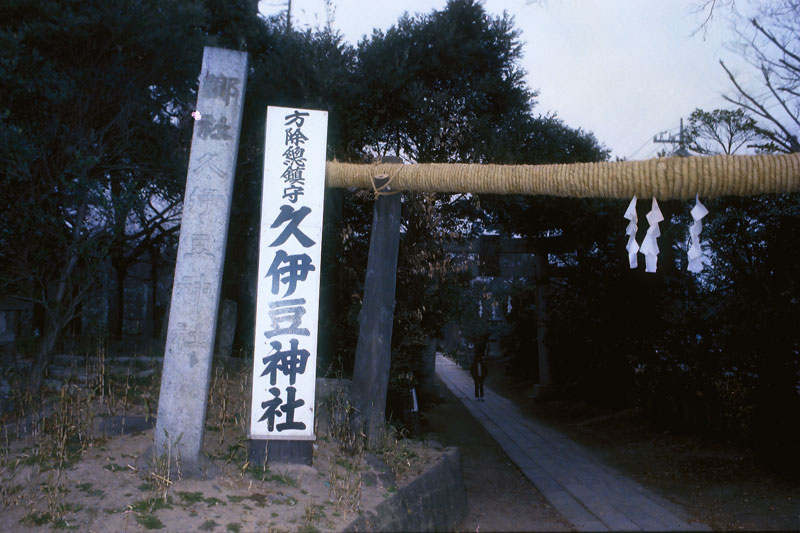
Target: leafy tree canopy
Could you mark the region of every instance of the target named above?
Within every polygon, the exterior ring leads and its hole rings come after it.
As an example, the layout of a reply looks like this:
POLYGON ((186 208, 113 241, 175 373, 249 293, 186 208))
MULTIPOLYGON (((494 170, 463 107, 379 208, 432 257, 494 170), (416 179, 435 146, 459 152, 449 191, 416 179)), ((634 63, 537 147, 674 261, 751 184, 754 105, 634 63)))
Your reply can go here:
POLYGON ((65 324, 73 317, 92 286, 95 272, 126 226, 130 212, 143 212, 152 197, 174 198, 180 195, 181 170, 185 162, 174 156, 187 146, 179 131, 186 122, 186 104, 199 67, 201 13, 193 3, 122 0, 116 1, 46 1, 14 0, 3 3, 0 19, 0 89, 4 96, 0 109, 0 156, 3 208, 0 217, 0 288, 37 302, 45 311, 44 329, 34 369, 40 370, 65 324))
POLYGON ((488 15, 481 4, 474 0, 450 0, 443 10, 413 17, 406 15, 386 32, 376 31, 358 46, 356 84, 361 89, 354 117, 359 126, 354 140, 368 156, 391 154, 400 155, 416 162, 486 162, 499 148, 497 134, 510 127, 511 119, 528 113, 534 101, 535 93, 526 87, 523 71, 518 63, 522 53, 518 32, 509 16, 493 17, 488 15))
POLYGON ((690 115, 686 132, 689 149, 698 154, 704 155, 727 154, 733 154, 742 149, 756 147, 755 143, 763 138, 756 120, 739 108, 734 110, 720 109, 715 109, 709 112, 698 108, 690 115))

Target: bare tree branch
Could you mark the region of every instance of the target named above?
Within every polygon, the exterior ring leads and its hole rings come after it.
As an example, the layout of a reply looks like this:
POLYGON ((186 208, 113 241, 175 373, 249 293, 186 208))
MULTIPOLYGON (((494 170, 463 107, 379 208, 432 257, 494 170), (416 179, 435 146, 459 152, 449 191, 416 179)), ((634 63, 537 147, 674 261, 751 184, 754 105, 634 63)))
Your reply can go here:
MULTIPOLYGON (((780 120, 773 115, 758 99, 753 96, 741 86, 735 76, 728 68, 723 61, 719 62, 738 92, 744 100, 723 96, 724 99, 757 115, 769 122, 781 132, 783 137, 774 134, 769 137, 781 146, 785 151, 789 152, 793 151, 791 140, 794 136, 783 124, 780 120)), ((765 76, 767 80, 769 76, 765 76)))

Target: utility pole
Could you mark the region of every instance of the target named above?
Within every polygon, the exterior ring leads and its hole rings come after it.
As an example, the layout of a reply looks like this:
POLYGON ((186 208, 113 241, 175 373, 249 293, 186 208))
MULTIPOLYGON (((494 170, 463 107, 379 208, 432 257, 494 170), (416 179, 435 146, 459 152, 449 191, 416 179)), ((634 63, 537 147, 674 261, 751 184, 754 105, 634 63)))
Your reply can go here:
POLYGON ((287 14, 286 31, 287 35, 292 32, 291 31, 291 16, 292 0, 287 0, 287 14))
POLYGON ((689 156, 690 154, 686 146, 683 123, 683 118, 680 121, 680 128, 678 136, 672 135, 665 138, 658 138, 658 136, 654 136, 653 141, 655 143, 669 144, 673 146, 678 145, 678 148, 672 153, 681 157, 689 156))

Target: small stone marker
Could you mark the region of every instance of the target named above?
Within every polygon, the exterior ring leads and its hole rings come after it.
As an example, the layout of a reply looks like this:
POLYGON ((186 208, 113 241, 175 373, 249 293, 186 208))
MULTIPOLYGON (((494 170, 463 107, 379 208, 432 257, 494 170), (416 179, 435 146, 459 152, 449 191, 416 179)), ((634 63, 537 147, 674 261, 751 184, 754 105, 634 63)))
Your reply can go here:
POLYGON ((154 452, 159 455, 169 452, 171 457, 180 457, 182 474, 186 476, 204 475, 202 449, 207 401, 232 192, 247 71, 247 53, 206 46, 199 83, 197 108, 193 115, 195 119, 171 303, 156 427, 154 452))
POLYGON ((294 446, 283 443, 269 447, 269 461, 273 462, 277 455, 285 462, 310 464, 311 442, 314 438, 314 413, 321 248, 327 130, 327 112, 293 108, 269 107, 267 113, 261 223, 250 436, 251 440, 251 461, 260 462, 264 459, 262 440, 279 441, 303 441, 294 446))

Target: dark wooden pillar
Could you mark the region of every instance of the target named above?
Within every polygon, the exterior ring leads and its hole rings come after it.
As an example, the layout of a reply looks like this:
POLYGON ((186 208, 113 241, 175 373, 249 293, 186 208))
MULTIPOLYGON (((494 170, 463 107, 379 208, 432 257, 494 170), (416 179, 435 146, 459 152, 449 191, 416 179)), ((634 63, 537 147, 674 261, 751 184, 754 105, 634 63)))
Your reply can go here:
MULTIPOLYGON (((385 427, 385 410, 391 358, 391 346, 393 319, 395 304, 396 279, 401 217, 401 198, 399 194, 377 196, 375 201, 363 303, 359 319, 359 336, 357 344, 353 381, 368 447, 375 447, 381 444, 385 427)), ((399 158, 384 158, 384 163, 403 163, 399 158)), ((379 187, 386 181, 375 184, 379 187)))
POLYGON ((536 293, 537 344, 539 365, 539 383, 534 386, 534 397, 542 398, 552 393, 553 386, 550 368, 550 361, 547 343, 547 337, 549 318, 548 306, 547 306, 550 289, 549 283, 547 253, 540 250, 536 250, 534 258, 536 293))

